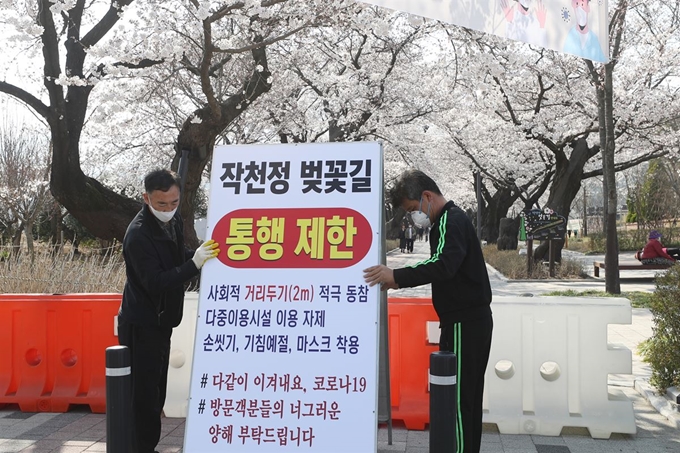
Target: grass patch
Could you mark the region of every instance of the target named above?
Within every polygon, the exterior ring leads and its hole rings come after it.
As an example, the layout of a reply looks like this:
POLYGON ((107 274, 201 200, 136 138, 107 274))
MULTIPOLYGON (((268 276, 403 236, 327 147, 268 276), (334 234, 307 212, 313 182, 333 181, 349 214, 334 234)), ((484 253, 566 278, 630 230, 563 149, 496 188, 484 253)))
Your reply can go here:
POLYGON ((543 294, 541 295, 548 296, 584 297, 621 297, 629 299, 631 302, 631 306, 635 308, 650 308, 651 301, 654 293, 652 293, 637 291, 623 292, 620 294, 611 294, 598 290, 587 290, 581 291, 568 290, 564 291, 555 291, 543 294))
POLYGON ((568 244, 565 249, 572 251, 584 253, 592 253, 591 244, 590 238, 586 237, 587 238, 574 238, 573 236, 567 240, 568 244))
POLYGON ((63 294, 68 293, 122 293, 125 280, 125 267, 120 249, 94 250, 85 250, 81 248, 82 252, 77 254, 66 251, 56 251, 47 246, 37 247, 33 256, 24 250, 17 255, 11 255, 0 261, 0 292, 5 293, 63 294))
POLYGON ((519 255, 517 250, 509 250, 499 251, 494 245, 483 247, 483 252, 486 262, 506 277, 510 279, 546 279, 550 278, 565 279, 578 279, 587 277, 582 264, 579 260, 574 260, 563 256, 561 264, 555 263, 555 277, 550 277, 548 266, 543 264, 535 264, 530 276, 527 272, 527 259, 526 255, 519 255))

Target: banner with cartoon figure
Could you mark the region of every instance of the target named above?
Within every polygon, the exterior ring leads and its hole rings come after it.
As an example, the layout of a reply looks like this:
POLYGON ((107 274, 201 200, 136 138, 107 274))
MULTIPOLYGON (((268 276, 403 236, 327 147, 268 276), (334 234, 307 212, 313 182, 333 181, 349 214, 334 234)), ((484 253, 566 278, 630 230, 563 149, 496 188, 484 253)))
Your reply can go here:
POLYGON ((605 63, 609 61, 608 14, 608 0, 417 0, 362 0, 363 2, 410 13, 546 48, 605 63))
POLYGON ((382 150, 377 142, 288 145, 253 145, 216 147, 212 161, 206 234, 220 245, 220 255, 206 264, 202 271, 184 452, 266 452, 288 450, 316 452, 348 451, 374 453, 377 447, 378 329, 380 290, 364 284, 362 269, 380 263, 382 237, 382 150))

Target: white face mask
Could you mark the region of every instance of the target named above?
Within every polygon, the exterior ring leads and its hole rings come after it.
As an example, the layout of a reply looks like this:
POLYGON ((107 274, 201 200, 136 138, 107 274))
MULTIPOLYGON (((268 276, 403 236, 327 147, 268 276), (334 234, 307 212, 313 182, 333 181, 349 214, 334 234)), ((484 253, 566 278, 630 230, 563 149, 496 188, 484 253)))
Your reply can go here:
POLYGON ((587 17, 588 13, 583 9, 581 7, 577 7, 576 10, 576 14, 577 22, 580 27, 585 27, 587 24, 587 17))
POLYGON ((422 212, 422 197, 421 197, 419 210, 411 212, 411 217, 415 224, 423 228, 430 227, 431 223, 429 216, 430 206, 428 203, 428 214, 422 212))
POLYGON ((419 226, 423 228, 426 228, 430 226, 430 220, 427 214, 421 211, 415 211, 411 213, 411 217, 414 223, 419 226))
POLYGON ((166 223, 170 221, 173 217, 177 211, 177 207, 171 211, 158 211, 153 208, 149 203, 148 205, 151 211, 156 218, 162 222, 166 223))

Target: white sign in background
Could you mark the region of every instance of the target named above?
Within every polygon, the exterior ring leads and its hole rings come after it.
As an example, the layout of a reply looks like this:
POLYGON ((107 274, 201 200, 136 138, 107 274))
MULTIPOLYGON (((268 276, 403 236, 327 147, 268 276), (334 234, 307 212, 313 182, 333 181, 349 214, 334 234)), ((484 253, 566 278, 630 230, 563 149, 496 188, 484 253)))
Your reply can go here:
POLYGON ((261 145, 215 147, 211 172, 207 234, 220 244, 220 256, 206 263, 201 274, 199 308, 184 447, 184 451, 194 453, 226 451, 257 452, 289 450, 317 452, 376 452, 377 444, 378 332, 380 290, 363 284, 363 268, 380 263, 382 211, 382 150, 378 143, 261 145))
POLYGON ((442 21, 510 39, 605 63, 609 61, 608 13, 608 0, 466 0, 362 0, 362 2, 384 7, 442 21))

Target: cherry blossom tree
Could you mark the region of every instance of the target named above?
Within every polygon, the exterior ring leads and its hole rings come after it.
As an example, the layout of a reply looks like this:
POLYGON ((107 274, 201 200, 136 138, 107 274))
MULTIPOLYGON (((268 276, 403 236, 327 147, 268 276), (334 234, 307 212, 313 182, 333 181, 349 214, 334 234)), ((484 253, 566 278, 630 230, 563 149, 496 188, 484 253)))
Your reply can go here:
MULTIPOLYGON (((447 194, 466 207, 475 205, 473 172, 483 174, 485 239, 495 241, 499 220, 515 207, 547 206, 567 217, 583 179, 602 175, 611 186, 611 174, 656 157, 677 153, 679 139, 671 124, 680 116, 678 93, 678 4, 656 0, 643 2, 613 1, 610 35, 612 62, 606 66, 481 33, 347 1, 255 0, 242 1, 128 0, 115 2, 71 0, 37 1, 8 0, 1 3, 5 23, 11 26, 14 53, 1 57, 13 63, 29 58, 19 78, 4 70, 0 90, 22 101, 47 121, 54 146, 50 185, 53 195, 97 237, 120 238, 139 205, 140 176, 152 166, 178 166, 183 149, 188 151, 188 168, 181 209, 191 241, 196 197, 216 143, 380 140, 384 144, 386 183, 407 167, 419 167, 432 175, 447 194), (42 74, 33 81, 36 66, 42 74)), ((609 206, 616 206, 616 199, 609 196, 609 206)))
POLYGON ((34 257, 33 234, 33 226, 38 215, 49 198, 48 184, 49 154, 49 141, 42 133, 20 125, 8 117, 6 112, 0 130, 0 225, 11 238, 12 248, 12 254, 16 256, 20 250, 22 232, 25 236, 30 256, 34 257))
MULTIPOLYGON (((90 94, 98 81, 104 76, 103 68, 87 57, 89 49, 98 45, 119 20, 123 10, 133 0, 119 0, 104 8, 105 2, 77 0, 41 0, 34 2, 15 0, 0 3, 6 23, 13 27, 13 42, 20 46, 24 58, 34 58, 28 63, 29 67, 41 66, 40 88, 31 77, 24 79, 17 76, 13 82, 0 81, 0 90, 20 100, 45 120, 48 125, 52 142, 52 162, 50 177, 50 189, 55 198, 97 235, 110 238, 122 231, 139 207, 138 203, 117 194, 83 172, 80 165, 80 140, 87 111, 90 94)), ((139 61, 137 66, 145 66, 146 62, 139 61)))
MULTIPOLYGON (((45 119, 49 126, 53 144, 53 151, 50 189, 57 200, 97 237, 121 239, 129 222, 140 207, 139 201, 124 196, 84 172, 81 161, 81 144, 87 120, 107 122, 108 114, 135 109, 130 103, 121 107, 115 98, 121 92, 111 91, 144 81, 148 94, 158 88, 158 84, 176 77, 193 99, 172 97, 187 114, 174 120, 181 125, 176 132, 172 167, 176 169, 183 149, 189 150, 188 168, 181 211, 189 223, 189 242, 193 240, 193 202, 205 165, 209 161, 216 137, 258 97, 270 89, 272 81, 266 58, 266 47, 324 18, 334 17, 338 9, 347 7, 342 0, 332 2, 279 0, 251 1, 188 1, 126 0, 113 2, 74 0, 42 0, 35 2, 12 0, 0 4, 16 33, 14 43, 27 42, 24 48, 43 68, 42 89, 24 85, 23 80, 0 82, 0 90, 20 100, 45 119), (97 105, 89 105, 96 85, 110 89, 103 97, 111 101, 97 113, 97 105)), ((127 121, 135 121, 135 114, 128 112, 127 121)))
POLYGON ((678 40, 677 12, 663 2, 646 2, 630 5, 626 2, 617 2, 611 23, 612 63, 609 70, 601 65, 595 67, 590 62, 521 44, 507 43, 492 37, 471 37, 464 53, 474 57, 476 77, 463 77, 472 82, 476 80, 470 100, 480 114, 469 138, 461 137, 463 127, 459 126, 452 137, 454 141, 465 141, 458 147, 467 149, 468 157, 473 156, 479 168, 486 169, 499 149, 503 149, 504 161, 510 168, 509 175, 518 172, 525 179, 537 171, 535 167, 518 166, 522 154, 534 154, 533 165, 537 162, 536 148, 555 164, 546 205, 567 218, 583 179, 603 174, 602 148, 604 142, 611 148, 614 140, 612 171, 619 171, 671 152, 677 153, 678 139, 669 126, 673 118, 677 118, 680 105, 677 88, 678 46, 667 45, 678 40), (606 80, 611 80, 612 94, 609 99, 609 107, 597 96, 604 91, 606 80), (608 120, 611 129, 604 141, 600 137, 608 120), (664 15, 668 20, 649 22, 655 15, 664 15), (485 146, 484 137, 494 136, 494 143, 485 146), (650 55, 660 56, 663 66, 657 65, 650 55), (516 134, 509 134, 503 124, 512 126, 516 134), (628 8, 634 11, 634 15, 618 13, 628 8), (525 149, 519 153, 507 152, 518 147, 525 149))

